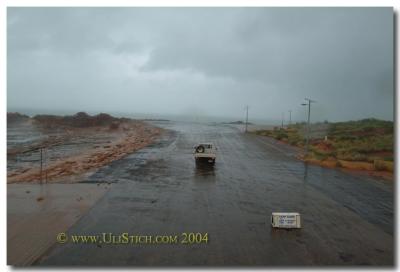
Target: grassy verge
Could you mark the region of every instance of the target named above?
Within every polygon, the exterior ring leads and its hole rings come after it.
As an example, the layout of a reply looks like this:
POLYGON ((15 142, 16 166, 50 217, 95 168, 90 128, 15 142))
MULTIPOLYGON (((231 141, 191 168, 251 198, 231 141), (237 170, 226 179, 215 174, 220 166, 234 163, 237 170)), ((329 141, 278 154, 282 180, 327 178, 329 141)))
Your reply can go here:
MULTIPOLYGON (((305 160, 318 163, 326 166, 339 167, 361 170, 382 171, 393 172, 394 149, 394 131, 393 122, 374 119, 362 119, 364 120, 343 122, 331 123, 326 122, 313 124, 310 127, 310 138, 309 153, 305 160)), ((272 130, 262 130, 254 131, 255 134, 267 136, 298 147, 304 147, 305 143, 306 128, 304 124, 295 124, 284 128, 280 128, 276 127, 272 130)))

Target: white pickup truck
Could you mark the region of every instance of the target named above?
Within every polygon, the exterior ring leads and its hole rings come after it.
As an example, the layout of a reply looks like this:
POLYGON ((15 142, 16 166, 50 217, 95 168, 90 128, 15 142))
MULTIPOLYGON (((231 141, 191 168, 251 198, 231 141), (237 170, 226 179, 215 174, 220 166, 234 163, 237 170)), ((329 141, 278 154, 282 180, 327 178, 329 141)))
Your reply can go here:
POLYGON ((213 165, 215 163, 216 157, 216 152, 217 148, 211 143, 203 143, 199 144, 194 147, 195 151, 194 150, 194 155, 196 162, 196 163, 203 162, 207 162, 213 165))

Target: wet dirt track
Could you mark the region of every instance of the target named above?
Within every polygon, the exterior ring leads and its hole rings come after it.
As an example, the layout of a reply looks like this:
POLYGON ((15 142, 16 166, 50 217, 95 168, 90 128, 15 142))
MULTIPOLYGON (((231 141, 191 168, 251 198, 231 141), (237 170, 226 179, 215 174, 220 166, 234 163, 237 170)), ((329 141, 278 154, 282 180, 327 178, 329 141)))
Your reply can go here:
POLYGON ((291 147, 280 144, 268 138, 244 134, 229 126, 180 123, 165 123, 164 127, 170 129, 159 142, 102 168, 84 182, 111 182, 115 183, 105 196, 76 224, 67 233, 94 235, 111 232, 117 234, 127 232, 131 234, 150 235, 179 234, 183 232, 194 232, 209 233, 209 244, 182 245, 104 245, 67 243, 53 247, 37 264, 42 265, 154 265, 158 266, 221 265, 231 266, 238 265, 278 265, 283 266, 308 265, 394 265, 393 221, 393 185, 367 176, 359 176, 317 166, 307 166, 293 157, 296 153, 291 147), (217 160, 214 168, 204 167, 196 168, 191 149, 197 142, 212 141, 218 146, 217 160), (290 231, 272 229, 269 222, 271 213, 276 211, 301 212, 303 229, 290 231))

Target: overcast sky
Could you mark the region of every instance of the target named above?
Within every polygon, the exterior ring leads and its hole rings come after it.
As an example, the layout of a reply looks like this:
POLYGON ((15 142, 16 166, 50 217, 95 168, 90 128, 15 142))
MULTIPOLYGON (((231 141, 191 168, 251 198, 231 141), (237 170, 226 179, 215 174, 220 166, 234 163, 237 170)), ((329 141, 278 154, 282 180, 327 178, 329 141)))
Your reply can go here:
POLYGON ((299 106, 306 96, 318 101, 312 107, 312 119, 334 121, 372 117, 393 120, 393 10, 389 8, 8 8, 8 63, 8 89, 7 94, 8 110, 25 109, 40 111, 57 110, 66 111, 109 112, 213 116, 243 118, 245 104, 250 105, 250 118, 280 120, 282 112, 288 120, 288 110, 292 110, 292 120, 305 120, 305 107, 299 106))

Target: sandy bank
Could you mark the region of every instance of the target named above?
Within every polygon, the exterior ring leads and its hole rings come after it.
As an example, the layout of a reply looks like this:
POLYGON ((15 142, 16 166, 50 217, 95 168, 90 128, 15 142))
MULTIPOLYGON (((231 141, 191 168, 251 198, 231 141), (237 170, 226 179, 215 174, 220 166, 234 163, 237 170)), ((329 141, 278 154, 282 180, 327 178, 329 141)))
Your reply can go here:
POLYGON ((162 133, 162 129, 150 125, 140 121, 124 119, 116 124, 113 120, 103 125, 98 125, 86 127, 60 126, 53 123, 49 126, 44 126, 40 129, 44 135, 43 140, 19 147, 8 150, 9 164, 15 164, 7 174, 7 183, 26 182, 77 182, 97 169, 115 160, 117 160, 144 147, 152 142, 162 133), (43 148, 41 155, 40 148, 43 148))
POLYGON ((393 163, 389 162, 379 161, 374 162, 376 163, 357 161, 349 161, 341 160, 330 158, 324 160, 320 160, 312 158, 308 158, 304 159, 303 157, 299 156, 299 160, 300 159, 309 163, 329 168, 337 168, 346 171, 359 174, 365 174, 376 177, 379 177, 389 181, 393 181, 394 179, 393 172, 386 171, 382 170, 376 170, 376 165, 384 163, 386 164, 390 164, 389 167, 393 167, 393 163))

